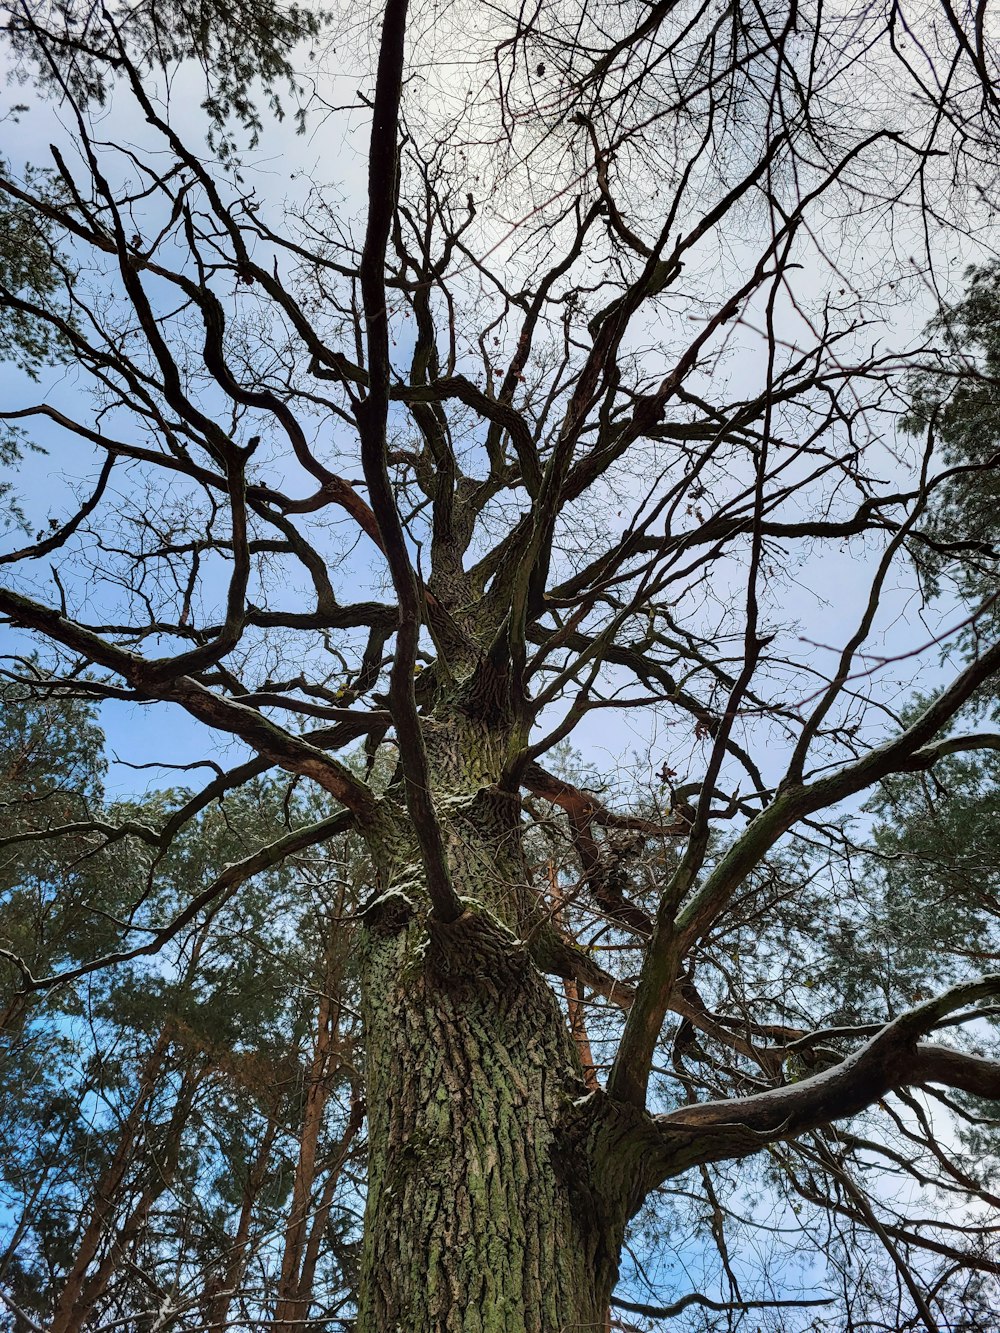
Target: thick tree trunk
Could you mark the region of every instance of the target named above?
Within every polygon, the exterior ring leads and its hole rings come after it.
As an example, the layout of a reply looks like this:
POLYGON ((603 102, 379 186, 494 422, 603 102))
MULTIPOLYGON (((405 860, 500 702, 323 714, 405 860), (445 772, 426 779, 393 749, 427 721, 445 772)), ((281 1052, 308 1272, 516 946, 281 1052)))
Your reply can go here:
POLYGON ((367 1031, 370 1168, 358 1333, 558 1333, 562 1330, 604 1330, 610 1292, 615 1277, 627 1203, 622 1190, 597 1186, 585 1136, 573 1132, 586 1091, 573 1044, 550 988, 535 970, 526 952, 488 910, 473 908, 449 927, 422 920, 399 894, 383 898, 367 913, 364 988, 367 1031))
POLYGON ((520 801, 495 785, 510 749, 502 732, 444 707, 424 727, 451 882, 466 910, 447 924, 431 912, 419 857, 405 822, 395 822, 396 835, 371 846, 381 890, 362 914, 361 981, 365 1031, 369 1172, 357 1333, 602 1333, 617 1269, 625 1222, 635 1198, 616 1151, 617 1119, 602 1092, 588 1094, 579 1055, 554 992, 531 958, 551 921, 530 877, 522 848, 520 801))

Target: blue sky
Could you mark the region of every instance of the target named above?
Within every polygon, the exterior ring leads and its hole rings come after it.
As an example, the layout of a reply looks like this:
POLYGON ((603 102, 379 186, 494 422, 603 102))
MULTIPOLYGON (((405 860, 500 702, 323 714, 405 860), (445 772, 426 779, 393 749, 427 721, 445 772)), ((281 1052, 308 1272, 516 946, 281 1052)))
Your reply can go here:
MULTIPOLYGON (((108 779, 109 795, 134 795, 155 786, 198 781, 198 774, 181 776, 167 768, 140 772, 128 766, 147 763, 186 764, 207 760, 229 766, 246 756, 241 745, 211 733, 176 706, 108 703, 101 708, 110 757, 125 762, 112 764, 108 779)), ((878 545, 864 553, 845 549, 806 559, 779 591, 771 614, 796 623, 800 654, 822 671, 833 665, 836 652, 863 607, 878 545)), ((289 122, 271 135, 253 159, 252 178, 276 200, 302 201, 309 176, 326 170, 332 156, 350 209, 363 181, 363 156, 351 121, 330 117, 300 140, 289 122)), ((667 750, 685 766, 682 777, 697 778, 704 754, 702 742, 662 721, 627 712, 617 715, 610 711, 594 714, 574 738, 586 758, 602 769, 640 776, 667 750)), ((43 527, 50 516, 66 515, 95 470, 93 454, 53 426, 41 421, 36 437, 47 453, 27 455, 17 485, 35 527, 43 527)), ((892 584, 869 650, 886 657, 896 656, 929 639, 954 613, 954 607, 937 607, 921 620, 913 578, 903 569, 892 584)), ((77 405, 82 389, 72 368, 46 371, 39 386, 7 369, 0 372, 0 398, 11 406, 43 400, 54 405, 77 405)), ((922 656, 878 668, 875 680, 889 702, 902 702, 918 682, 924 689, 947 673, 934 646, 922 656)), ((764 344, 749 322, 733 329, 726 365, 733 393, 748 392, 761 382, 764 344)), ((933 305, 933 291, 914 278, 907 299, 893 309, 886 324, 864 334, 865 338, 909 340, 917 335, 933 305)), ((52 107, 33 110, 17 128, 5 123, 7 155, 40 161, 59 114, 52 107)), ((378 560, 363 540, 356 545, 341 573, 366 595, 383 577, 378 560)), ((116 101, 104 118, 102 133, 132 135, 129 106, 116 101)), ((888 244, 875 226, 868 235, 869 253, 852 256, 863 268, 879 264, 888 244)), ((741 570, 731 563, 713 591, 723 601, 739 592, 741 570)), ((802 321, 793 309, 781 311, 783 335, 791 341, 803 336, 802 321)), ((618 480, 624 510, 647 478, 623 474, 618 480)), ((24 652, 26 636, 1 629, 0 652, 24 652)), ((766 779, 781 773, 782 748, 764 746, 766 779)), ((829 272, 817 270, 803 277, 804 293, 816 295, 829 281, 829 272)), ((971 251, 945 255, 944 268, 957 279, 971 251)), ((675 1262, 698 1267, 705 1251, 695 1244, 675 1262)), ((51 597, 54 590, 45 561, 37 572, 39 590, 51 597)), ((636 336, 667 341, 677 330, 652 326, 636 336)), ((728 260, 737 267, 751 251, 733 240, 728 260)), ((512 219, 505 214, 486 224, 501 233, 512 219)), ((899 468, 886 448, 885 469, 899 468)), ((175 96, 182 107, 185 93, 182 83, 175 96)), ((123 499, 134 499, 123 480, 123 499)), ((707 268, 713 257, 706 251, 701 261, 707 268)), ((751 722, 748 729, 760 740, 759 730, 751 722)), ((194 133, 198 116, 189 116, 194 133)), ((98 616, 100 605, 87 611, 98 616)), ((271 464, 280 471, 280 457, 271 464)))

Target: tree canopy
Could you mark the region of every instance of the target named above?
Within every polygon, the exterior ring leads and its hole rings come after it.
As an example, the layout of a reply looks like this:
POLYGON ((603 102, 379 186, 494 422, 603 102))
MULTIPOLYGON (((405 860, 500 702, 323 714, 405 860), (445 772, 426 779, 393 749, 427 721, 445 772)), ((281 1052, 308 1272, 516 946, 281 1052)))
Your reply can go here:
POLYGON ((14 466, 0 595, 4 623, 0 963, 8 1082, 0 1291, 13 1329, 357 1328, 357 1333, 552 1333, 570 1327, 989 1329, 996 1308, 997 898, 997 267, 989 248, 998 188, 996 54, 985 7, 660 3, 547 0, 531 9, 399 1, 335 10, 191 6, 7 6, 4 21, 20 126, 43 126, 32 161, 0 160, 0 329, 6 354, 3 459, 14 466), (161 785, 108 796, 103 728, 119 742, 134 720, 161 785), (183 715, 203 737, 178 764, 168 733, 183 715))

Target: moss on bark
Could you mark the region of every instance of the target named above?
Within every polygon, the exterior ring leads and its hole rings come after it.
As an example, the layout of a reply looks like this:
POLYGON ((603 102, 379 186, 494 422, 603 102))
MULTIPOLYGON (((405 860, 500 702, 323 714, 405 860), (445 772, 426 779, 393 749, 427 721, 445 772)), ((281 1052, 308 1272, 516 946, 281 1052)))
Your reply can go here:
POLYGON ((449 926, 397 912, 367 921, 364 954, 364 1014, 367 1028, 370 1167, 358 1333, 557 1333, 568 1328, 603 1328, 624 1220, 622 1207, 595 1191, 582 1138, 565 1132, 584 1093, 575 1052, 554 996, 515 937, 484 908, 473 906, 449 926))

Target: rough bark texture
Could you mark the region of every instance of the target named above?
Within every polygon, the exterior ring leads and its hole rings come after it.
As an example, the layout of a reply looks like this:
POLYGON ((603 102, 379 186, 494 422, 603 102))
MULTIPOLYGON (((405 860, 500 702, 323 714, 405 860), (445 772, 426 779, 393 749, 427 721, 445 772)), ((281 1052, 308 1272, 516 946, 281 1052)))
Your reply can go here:
POLYGON ((605 1164, 624 1160, 607 1133, 616 1127, 606 1097, 588 1093, 578 1051, 552 988, 541 974, 555 932, 542 894, 533 886, 522 843, 522 810, 516 795, 497 784, 509 748, 500 713, 477 697, 475 710, 439 709, 424 731, 449 874, 464 909, 456 919, 444 920, 432 907, 415 842, 404 821, 394 818, 392 835, 371 848, 379 874, 379 892, 362 915, 361 967, 369 1138, 369 1179, 357 1333, 560 1333, 564 1330, 603 1330, 633 1192, 624 1178, 611 1179, 605 1164))
POLYGON ((364 984, 367 1033, 370 1167, 359 1333, 554 1333, 566 1329, 601 1329, 616 1269, 625 1209, 594 1188, 579 1135, 566 1132, 585 1091, 575 1050, 550 988, 535 970, 526 951, 486 908, 470 907, 459 920, 446 926, 417 914, 401 894, 391 894, 378 901, 366 916, 364 984))

